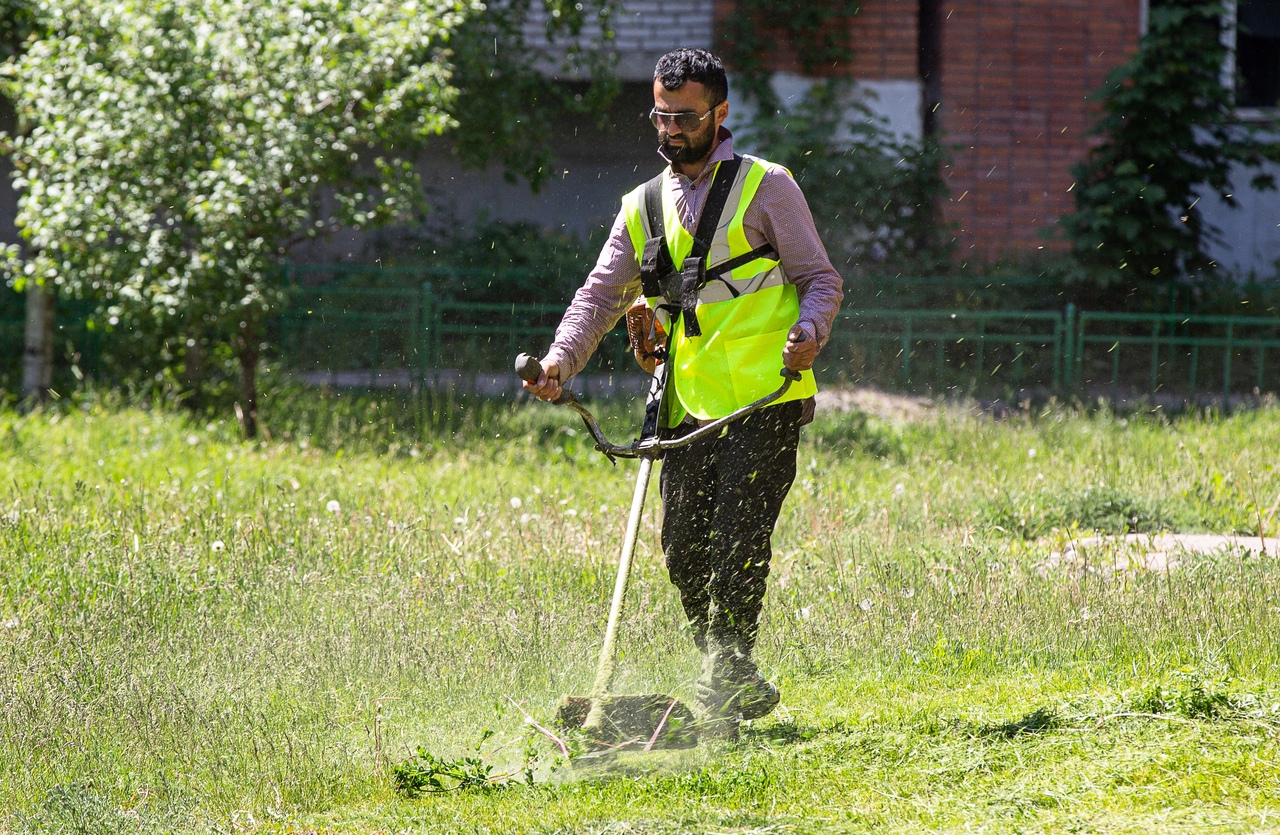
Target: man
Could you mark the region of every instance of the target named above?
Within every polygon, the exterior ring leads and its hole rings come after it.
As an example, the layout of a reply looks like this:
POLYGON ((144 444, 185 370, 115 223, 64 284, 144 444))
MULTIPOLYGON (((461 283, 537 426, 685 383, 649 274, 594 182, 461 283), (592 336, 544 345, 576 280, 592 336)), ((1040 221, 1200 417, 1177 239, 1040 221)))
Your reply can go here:
POLYGON ((662 57, 655 68, 652 121, 657 129, 661 155, 669 164, 659 177, 628 194, 597 263, 566 312, 543 362, 543 376, 524 387, 540 398, 553 401, 641 292, 667 336, 664 356, 670 369, 661 432, 675 438, 776 390, 781 365, 803 374, 780 401, 735 423, 718 436, 665 453, 661 474, 662 542, 670 578, 678 590, 697 646, 705 655, 697 692, 706 733, 736 738, 739 720, 763 717, 779 703, 779 691, 758 672, 752 658, 771 555, 770 537, 795 473, 799 427, 812 418, 815 387, 811 368, 827 338, 842 297, 842 279, 831 266, 800 190, 786 169, 756 158, 735 156, 730 132, 722 126, 729 113, 727 78, 720 60, 704 50, 678 49, 662 57))

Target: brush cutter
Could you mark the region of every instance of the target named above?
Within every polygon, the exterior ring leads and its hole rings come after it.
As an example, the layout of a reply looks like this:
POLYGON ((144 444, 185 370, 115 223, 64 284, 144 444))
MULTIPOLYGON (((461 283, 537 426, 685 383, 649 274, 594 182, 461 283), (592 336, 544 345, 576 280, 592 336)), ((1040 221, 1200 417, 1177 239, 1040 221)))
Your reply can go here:
MULTIPOLYGON (((640 466, 623 543, 605 634, 590 696, 563 696, 557 711, 557 723, 564 729, 580 729, 598 750, 684 748, 697 746, 696 721, 691 710, 673 697, 659 694, 635 695, 615 695, 610 693, 616 665, 616 646, 620 620, 653 462, 668 450, 686 446, 719 433, 725 426, 780 399, 801 373, 782 368, 783 382, 775 392, 676 439, 660 439, 658 431, 667 364, 663 362, 655 370, 647 399, 646 416, 640 437, 624 446, 609 442, 592 415, 567 388, 553 403, 570 407, 580 415, 598 450, 616 464, 616 458, 639 458, 640 466)), ((523 353, 516 360, 516 372, 523 380, 535 382, 542 372, 539 360, 523 353)))

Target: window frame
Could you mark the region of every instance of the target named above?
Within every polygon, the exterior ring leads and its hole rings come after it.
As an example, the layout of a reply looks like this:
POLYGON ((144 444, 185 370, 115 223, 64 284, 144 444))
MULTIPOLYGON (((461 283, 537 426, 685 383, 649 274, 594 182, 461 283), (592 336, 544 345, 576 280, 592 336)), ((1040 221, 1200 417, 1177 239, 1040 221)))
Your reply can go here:
MULTIPOLYGON (((1227 55, 1220 70, 1220 78, 1222 85, 1234 94, 1237 88, 1236 79, 1237 64, 1236 55, 1238 40, 1238 0, 1221 0, 1225 9, 1220 28, 1220 41, 1227 49, 1227 55)), ((1233 114, 1241 121, 1273 122, 1280 118, 1280 105, 1270 107, 1233 107, 1233 114)), ((1140 0, 1140 36, 1145 36, 1148 30, 1150 14, 1151 0, 1140 0)))

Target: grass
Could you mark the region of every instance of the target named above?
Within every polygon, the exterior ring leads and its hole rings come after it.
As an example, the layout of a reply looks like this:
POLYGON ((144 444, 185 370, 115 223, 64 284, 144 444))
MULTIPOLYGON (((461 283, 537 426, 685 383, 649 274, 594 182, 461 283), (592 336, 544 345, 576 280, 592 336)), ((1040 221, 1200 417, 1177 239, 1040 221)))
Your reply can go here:
MULTIPOLYGON (((579 768, 554 767, 554 746, 526 726, 524 713, 545 721, 561 692, 585 693, 590 683, 636 466, 613 466, 589 449, 569 412, 542 405, 431 403, 419 414, 392 400, 278 392, 268 410, 272 440, 244 445, 228 423, 194 423, 177 413, 89 401, 44 414, 0 416, 0 832, 328 832, 1280 832, 1280 573, 1273 561, 1232 553, 1195 559, 1170 572, 1055 569, 1045 559, 1070 537, 1097 528, 1280 534, 1279 410, 1171 419, 1052 409, 999 422, 940 411, 921 421, 890 426, 859 415, 825 415, 805 432, 798 478, 778 529, 759 658, 784 691, 783 710, 746 728, 742 741, 579 768), (480 759, 492 774, 516 773, 536 755, 535 782, 402 799, 393 789, 392 769, 419 747, 447 762, 480 759)), ((657 551, 657 499, 651 496, 624 632, 619 691, 692 695, 698 664, 657 551)), ((610 406, 606 428, 624 437, 635 415, 610 406)))

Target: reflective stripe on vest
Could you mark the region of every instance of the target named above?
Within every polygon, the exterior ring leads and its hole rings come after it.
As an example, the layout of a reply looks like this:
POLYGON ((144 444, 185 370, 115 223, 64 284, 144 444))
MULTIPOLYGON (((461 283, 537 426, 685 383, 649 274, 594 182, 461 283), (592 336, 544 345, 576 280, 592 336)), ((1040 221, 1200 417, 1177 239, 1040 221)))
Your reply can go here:
MULTIPOLYGON (((675 359, 671 381, 676 396, 669 403, 668 425, 677 425, 687 413, 705 421, 722 417, 776 390, 783 381, 779 374, 786 337, 799 318, 798 296, 777 260, 759 257, 708 283, 699 291, 696 315, 703 331, 700 337, 686 337, 682 321, 677 321, 673 333, 662 310, 658 313, 671 336, 675 359)), ((711 242, 706 264, 710 268, 752 251, 744 230, 744 216, 767 170, 786 168, 745 155, 711 242)), ((662 190, 664 233, 674 263, 679 267, 694 245, 694 238, 681 222, 671 178, 664 178, 662 190)), ((638 260, 649 236, 643 185, 624 197, 623 212, 638 260)), ((807 398, 816 393, 816 384, 810 370, 778 402, 807 398)), ((664 302, 660 296, 646 299, 652 308, 664 302)))

